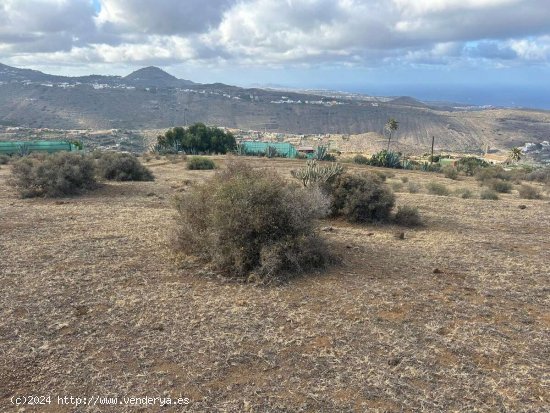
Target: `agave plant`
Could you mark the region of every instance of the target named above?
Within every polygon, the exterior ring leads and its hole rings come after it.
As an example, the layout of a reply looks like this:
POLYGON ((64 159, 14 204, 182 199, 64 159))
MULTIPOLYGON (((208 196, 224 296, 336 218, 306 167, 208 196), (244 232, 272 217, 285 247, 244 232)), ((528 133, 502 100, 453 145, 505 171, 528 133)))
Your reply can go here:
POLYGON ((291 175, 295 178, 301 181, 304 187, 326 182, 343 172, 343 168, 340 164, 332 163, 327 166, 320 166, 315 159, 311 160, 308 160, 305 168, 291 171, 291 175))
POLYGON ((22 157, 30 154, 30 146, 26 143, 24 143, 18 146, 18 155, 22 157))
POLYGON ((314 159, 320 161, 324 160, 327 155, 327 147, 325 146, 318 146, 314 155, 314 159))
POLYGON ((401 168, 400 156, 398 153, 385 150, 381 151, 372 155, 370 162, 371 165, 376 166, 390 168, 401 168))
POLYGON ((265 156, 269 158, 273 158, 278 156, 278 152, 276 148, 276 147, 269 145, 265 150, 265 156))

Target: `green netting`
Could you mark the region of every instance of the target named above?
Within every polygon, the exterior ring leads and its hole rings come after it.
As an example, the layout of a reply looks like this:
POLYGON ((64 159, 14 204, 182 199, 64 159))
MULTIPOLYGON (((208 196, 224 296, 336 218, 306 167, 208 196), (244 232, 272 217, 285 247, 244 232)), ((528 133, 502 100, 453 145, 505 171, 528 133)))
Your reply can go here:
POLYGON ((277 151, 278 155, 284 157, 292 158, 296 157, 297 153, 296 148, 292 144, 285 142, 270 142, 248 141, 240 142, 244 147, 246 154, 256 155, 261 153, 265 153, 268 147, 274 147, 277 151))
POLYGON ((11 155, 15 154, 31 152, 45 152, 50 153, 62 151, 71 151, 76 150, 75 146, 69 142, 65 141, 8 141, 10 142, 0 141, 0 154, 7 154, 11 155))

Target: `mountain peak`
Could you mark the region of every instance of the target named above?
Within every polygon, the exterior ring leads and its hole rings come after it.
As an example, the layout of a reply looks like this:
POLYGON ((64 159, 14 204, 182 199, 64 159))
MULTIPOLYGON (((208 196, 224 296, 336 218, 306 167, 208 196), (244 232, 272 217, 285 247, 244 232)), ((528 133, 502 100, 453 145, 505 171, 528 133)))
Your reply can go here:
POLYGON ((166 80, 173 81, 178 79, 161 69, 157 67, 153 66, 149 66, 137 70, 123 78, 126 80, 140 80, 144 79, 151 80, 166 80))

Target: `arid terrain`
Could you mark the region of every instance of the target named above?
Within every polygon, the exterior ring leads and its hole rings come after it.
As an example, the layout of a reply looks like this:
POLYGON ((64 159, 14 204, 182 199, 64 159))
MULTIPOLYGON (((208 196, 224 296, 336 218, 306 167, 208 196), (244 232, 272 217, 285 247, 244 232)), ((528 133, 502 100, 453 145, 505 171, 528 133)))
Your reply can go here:
MULTIPOLYGON (((473 177, 452 181, 439 174, 395 170, 387 182, 397 188, 397 204, 418 206, 426 226, 411 230, 389 225, 352 225, 340 220, 324 220, 319 226, 335 228, 323 233, 343 262, 324 272, 305 275, 277 287, 238 283, 219 277, 192 258, 176 257, 170 248, 169 237, 174 217, 171 197, 211 175, 211 171, 186 171, 184 162, 153 158, 145 162, 155 174, 156 182, 107 183, 97 190, 76 198, 22 200, 6 182, 11 166, 0 166, 0 411, 77 412, 174 411, 207 412, 549 412, 550 360, 549 264, 550 260, 550 205, 548 194, 541 200, 519 199, 516 189, 495 201, 428 194, 424 185, 436 180, 451 189, 470 188, 476 195, 481 190, 473 177), (167 407, 93 406, 58 406, 56 397, 188 397, 188 406, 167 407), (52 396, 52 405, 16 407, 9 402, 12 396, 52 396), (399 191, 402 176, 421 187, 420 193, 409 193, 405 183, 399 191), (404 239, 395 236, 404 231, 404 239)), ((304 161, 249 159, 259 167, 273 167, 290 179, 290 171, 304 161)), ((215 161, 222 167, 227 160, 218 156, 215 161)), ((353 169, 369 168, 349 165, 353 169)))

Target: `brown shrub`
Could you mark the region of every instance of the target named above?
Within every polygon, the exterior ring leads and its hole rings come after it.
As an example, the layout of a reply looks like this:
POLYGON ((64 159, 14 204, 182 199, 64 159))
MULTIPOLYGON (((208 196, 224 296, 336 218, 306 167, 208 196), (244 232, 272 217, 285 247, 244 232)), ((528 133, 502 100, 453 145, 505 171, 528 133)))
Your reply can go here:
POLYGON ((212 263, 214 267, 231 277, 243 278, 253 275, 266 283, 287 278, 293 274, 327 266, 333 260, 325 244, 315 232, 315 220, 328 212, 329 201, 318 188, 302 188, 295 184, 290 184, 273 172, 265 170, 255 170, 240 162, 229 163, 227 170, 219 172, 204 184, 193 187, 186 193, 176 198, 177 220, 176 247, 183 252, 196 255, 212 263))
POLYGON ((77 194, 86 189, 93 189, 96 185, 93 161, 88 157, 82 155, 63 152, 52 154, 42 154, 38 157, 24 157, 13 163, 12 174, 9 183, 17 189, 22 197, 58 197, 77 194))
POLYGON ((323 188, 332 198, 331 209, 332 216, 341 216, 345 217, 352 222, 363 222, 386 221, 389 217, 392 209, 395 203, 395 198, 391 190, 385 185, 380 177, 376 174, 367 172, 358 175, 347 173, 340 174, 326 184, 323 188))

